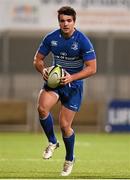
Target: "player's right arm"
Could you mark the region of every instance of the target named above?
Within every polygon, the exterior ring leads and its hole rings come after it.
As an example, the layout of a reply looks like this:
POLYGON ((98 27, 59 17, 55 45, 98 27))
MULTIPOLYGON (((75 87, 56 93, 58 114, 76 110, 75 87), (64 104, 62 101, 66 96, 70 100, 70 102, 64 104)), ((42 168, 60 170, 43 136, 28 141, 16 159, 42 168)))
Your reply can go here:
POLYGON ((38 72, 40 72, 42 75, 44 80, 47 80, 48 79, 48 75, 47 68, 45 66, 45 58, 49 53, 51 51, 50 42, 49 36, 48 35, 44 37, 40 45, 39 46, 39 47, 34 57, 34 63, 33 61, 34 66, 38 72))
POLYGON ((45 57, 44 55, 38 52, 36 52, 36 55, 35 53, 33 64, 37 71, 40 72, 43 77, 44 80, 47 80, 48 76, 47 69, 46 69, 44 61, 45 57))

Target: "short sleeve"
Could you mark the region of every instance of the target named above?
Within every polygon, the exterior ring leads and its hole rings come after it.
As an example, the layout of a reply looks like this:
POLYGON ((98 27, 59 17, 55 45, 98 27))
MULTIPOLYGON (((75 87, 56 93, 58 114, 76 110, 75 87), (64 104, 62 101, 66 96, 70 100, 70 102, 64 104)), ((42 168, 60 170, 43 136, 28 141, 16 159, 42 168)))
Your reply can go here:
POLYGON ((92 60, 96 58, 96 54, 92 44, 88 37, 84 35, 81 37, 81 45, 82 57, 84 61, 92 60))
POLYGON ((48 36, 47 36, 44 38, 43 39, 38 49, 38 52, 44 55, 45 56, 47 56, 50 51, 50 44, 48 36))

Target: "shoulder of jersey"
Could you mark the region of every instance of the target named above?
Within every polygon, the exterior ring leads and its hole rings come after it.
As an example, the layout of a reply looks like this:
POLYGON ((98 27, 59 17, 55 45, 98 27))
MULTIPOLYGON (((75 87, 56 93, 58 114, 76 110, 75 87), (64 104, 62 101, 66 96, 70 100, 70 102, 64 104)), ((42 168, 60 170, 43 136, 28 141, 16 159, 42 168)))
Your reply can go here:
POLYGON ((59 34, 59 29, 55 29, 57 30, 52 31, 46 35, 49 37, 55 36, 59 34))

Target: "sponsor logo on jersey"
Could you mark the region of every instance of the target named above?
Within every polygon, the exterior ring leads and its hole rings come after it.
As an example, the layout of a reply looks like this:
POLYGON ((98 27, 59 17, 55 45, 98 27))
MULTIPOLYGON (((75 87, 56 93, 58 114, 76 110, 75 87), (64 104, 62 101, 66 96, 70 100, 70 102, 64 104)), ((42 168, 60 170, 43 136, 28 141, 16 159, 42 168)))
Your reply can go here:
POLYGON ((53 40, 51 42, 51 46, 57 46, 58 44, 58 42, 53 40))
POLYGON ((78 43, 77 42, 73 42, 72 46, 71 44, 71 49, 76 50, 78 49, 78 43))
POLYGON ((54 55, 54 59, 63 60, 61 59, 66 60, 72 61, 79 60, 80 60, 79 57, 79 56, 70 57, 61 55, 60 56, 58 55, 54 55))

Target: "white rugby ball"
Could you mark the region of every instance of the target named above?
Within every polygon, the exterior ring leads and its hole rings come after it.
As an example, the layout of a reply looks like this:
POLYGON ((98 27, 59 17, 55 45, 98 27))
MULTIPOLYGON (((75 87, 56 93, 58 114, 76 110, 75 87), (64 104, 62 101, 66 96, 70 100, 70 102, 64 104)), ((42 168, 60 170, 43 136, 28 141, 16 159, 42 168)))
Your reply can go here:
POLYGON ((48 77, 47 83, 48 87, 53 88, 53 89, 58 87, 60 84, 60 78, 64 76, 64 71, 61 66, 57 65, 55 66, 53 66, 50 71, 48 77))

